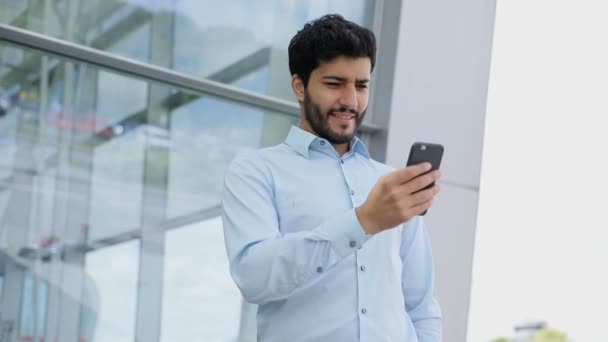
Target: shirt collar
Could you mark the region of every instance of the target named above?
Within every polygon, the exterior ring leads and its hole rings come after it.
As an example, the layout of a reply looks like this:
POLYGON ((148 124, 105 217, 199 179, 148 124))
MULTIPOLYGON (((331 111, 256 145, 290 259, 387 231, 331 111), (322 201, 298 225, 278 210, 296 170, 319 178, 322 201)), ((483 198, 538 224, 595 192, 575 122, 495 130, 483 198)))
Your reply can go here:
MULTIPOLYGON (((290 130, 288 135, 285 140, 285 143, 292 148, 298 153, 308 158, 309 156, 309 150, 312 143, 319 140, 324 140, 315 135, 300 128, 293 125, 290 130)), ((370 158, 369 152, 364 144, 358 137, 354 137, 351 142, 352 150, 357 153, 368 159, 370 158)))

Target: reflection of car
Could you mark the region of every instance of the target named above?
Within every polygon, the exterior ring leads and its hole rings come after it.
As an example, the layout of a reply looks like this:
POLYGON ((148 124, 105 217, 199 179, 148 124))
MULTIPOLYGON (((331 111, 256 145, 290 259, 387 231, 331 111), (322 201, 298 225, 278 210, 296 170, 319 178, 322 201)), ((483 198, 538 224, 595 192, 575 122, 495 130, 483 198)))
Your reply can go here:
MULTIPOLYGON (((43 267, 33 267, 34 262, 46 256, 45 260, 50 261, 48 251, 35 251, 29 246, 26 253, 22 248, 18 254, 13 254, 4 249, 0 249, 0 276, 1 281, 0 292, 2 296, 19 296, 18 290, 7 287, 7 280, 12 274, 18 277, 23 277, 21 289, 20 307, 17 313, 8 311, 16 308, 3 308, 4 303, 0 302, 0 341, 10 340, 21 341, 56 340, 56 336, 44 338, 40 336, 33 336, 37 333, 47 335, 42 332, 47 318, 52 319, 59 316, 57 312, 66 306, 73 306, 80 309, 80 321, 78 327, 79 334, 78 341, 93 341, 99 306, 99 297, 96 285, 81 267, 67 262, 59 261, 51 267, 56 272, 57 266, 61 266, 60 277, 54 277, 45 272, 43 267), (60 299, 54 302, 56 307, 48 309, 49 298, 55 291, 60 299), (82 280, 82 286, 61 286, 71 279, 82 280), (20 336, 14 339, 9 336, 20 336), (2 293, 5 291, 11 291, 11 293, 2 293)), ((56 326, 61 326, 65 323, 61 322, 56 326)))
POLYGON ((10 109, 17 106, 31 111, 37 111, 39 108, 39 100, 37 97, 17 88, 18 87, 14 87, 10 90, 6 90, 0 87, 0 118, 8 113, 10 109))
POLYGON ((9 98, 5 97, 0 97, 0 117, 5 116, 8 111, 10 105, 10 101, 9 98))
POLYGON ((13 92, 6 91, 6 90, 0 87, 0 117, 1 117, 5 116, 8 112, 12 104, 16 102, 17 98, 17 93, 13 92))
MULTIPOLYGON (((50 105, 45 116, 47 127, 52 127, 60 131, 67 130, 75 131, 83 133, 94 133, 99 129, 108 125, 103 118, 94 113, 80 113, 76 116, 70 118, 69 110, 54 100, 50 105)), ((6 116, 11 108, 21 108, 33 113, 37 113, 40 109, 40 99, 23 91, 15 91, 9 92, 0 88, 0 117, 6 116)))

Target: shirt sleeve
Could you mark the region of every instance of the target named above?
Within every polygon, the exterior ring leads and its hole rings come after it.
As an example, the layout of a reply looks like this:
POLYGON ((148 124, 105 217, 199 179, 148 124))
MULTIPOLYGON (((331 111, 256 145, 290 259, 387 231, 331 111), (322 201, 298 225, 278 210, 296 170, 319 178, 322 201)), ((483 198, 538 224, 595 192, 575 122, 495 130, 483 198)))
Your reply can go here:
POLYGON ((418 216, 404 224, 402 232, 402 241, 400 254, 403 261, 402 280, 402 289, 405 301, 405 308, 415 328, 419 342, 438 342, 442 340, 442 316, 440 307, 434 296, 434 267, 430 240, 422 217, 418 216))
POLYGON ((274 203, 274 188, 270 175, 260 161, 253 158, 237 158, 231 164, 225 178, 222 202, 222 217, 225 242, 229 260, 231 276, 247 301, 258 304, 287 298, 295 289, 312 280, 347 256, 355 252, 368 238, 358 220, 354 209, 341 213, 315 227, 299 232, 282 235, 279 230, 277 212, 274 203))

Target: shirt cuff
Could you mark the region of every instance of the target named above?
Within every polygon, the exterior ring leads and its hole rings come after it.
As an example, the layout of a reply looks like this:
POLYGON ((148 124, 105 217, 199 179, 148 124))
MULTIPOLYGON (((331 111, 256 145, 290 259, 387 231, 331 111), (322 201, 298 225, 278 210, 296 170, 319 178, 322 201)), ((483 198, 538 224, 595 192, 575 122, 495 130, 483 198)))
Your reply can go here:
POLYGON ((345 257, 360 248, 371 236, 366 233, 360 223, 356 215, 355 208, 347 212, 329 220, 323 224, 320 230, 323 235, 331 242, 332 248, 340 257, 345 257))

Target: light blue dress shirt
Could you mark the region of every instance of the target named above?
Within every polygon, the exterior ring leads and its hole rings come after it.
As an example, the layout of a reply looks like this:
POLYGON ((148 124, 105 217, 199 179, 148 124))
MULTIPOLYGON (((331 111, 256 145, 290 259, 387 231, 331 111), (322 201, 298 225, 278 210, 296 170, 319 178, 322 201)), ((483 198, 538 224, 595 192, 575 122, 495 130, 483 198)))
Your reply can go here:
POLYGON ((347 341, 382 342, 409 341, 441 341, 441 311, 433 295, 433 262, 429 237, 422 218, 418 216, 400 226, 372 236, 366 235, 355 214, 355 208, 363 203, 380 176, 391 171, 390 167, 373 160, 362 142, 355 138, 349 151, 341 157, 328 141, 293 126, 284 143, 237 156, 231 164, 226 175, 223 196, 223 220, 225 240, 232 277, 247 301, 258 304, 257 324, 259 341, 271 342, 323 341, 334 342, 347 341))

